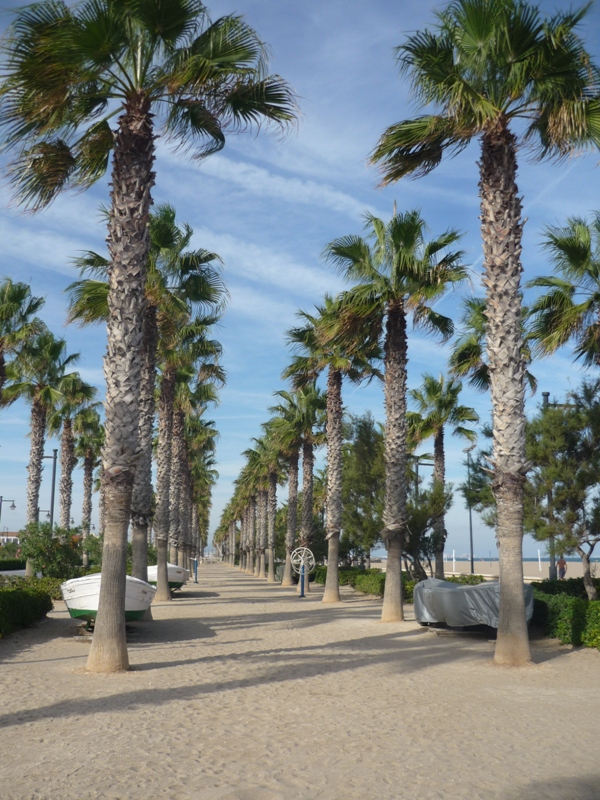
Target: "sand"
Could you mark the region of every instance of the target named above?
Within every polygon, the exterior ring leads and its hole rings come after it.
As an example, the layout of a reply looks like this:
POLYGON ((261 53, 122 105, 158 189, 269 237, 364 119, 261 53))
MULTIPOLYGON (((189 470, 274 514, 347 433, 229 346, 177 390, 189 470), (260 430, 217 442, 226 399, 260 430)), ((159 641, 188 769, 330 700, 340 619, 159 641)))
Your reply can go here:
POLYGON ((600 768, 596 747, 600 698, 600 651, 574 650, 544 639, 533 643, 535 666, 517 670, 492 667, 493 643, 482 637, 434 633, 412 622, 379 624, 380 601, 345 590, 343 605, 322 606, 320 589, 301 601, 291 590, 267 584, 221 564, 201 566, 199 586, 188 585, 174 601, 153 606, 154 621, 130 627, 131 672, 107 677, 83 672, 90 641, 73 633, 79 625, 70 620, 61 602, 45 622, 0 641, 0 797, 4 800, 91 800, 96 798, 200 800, 371 800, 479 798, 505 800, 600 798, 600 768))

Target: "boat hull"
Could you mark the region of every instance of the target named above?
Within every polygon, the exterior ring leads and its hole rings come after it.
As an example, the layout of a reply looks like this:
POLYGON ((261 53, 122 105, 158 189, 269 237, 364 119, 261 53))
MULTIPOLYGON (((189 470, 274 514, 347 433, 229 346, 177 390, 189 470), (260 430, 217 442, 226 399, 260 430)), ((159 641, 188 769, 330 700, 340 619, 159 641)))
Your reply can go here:
MULTIPOLYGON (((185 584, 189 577, 190 573, 188 570, 173 564, 169 563, 167 564, 168 574, 168 587, 174 590, 180 589, 185 584)), ((148 566, 148 583, 155 586, 157 582, 157 566, 148 566)))
MULTIPOLYGON (((61 585, 61 591, 71 618, 94 620, 97 614, 99 598, 101 573, 67 581, 61 585)), ((143 581, 127 576, 126 581, 125 614, 126 621, 141 620, 152 602, 156 591, 154 587, 143 581)))

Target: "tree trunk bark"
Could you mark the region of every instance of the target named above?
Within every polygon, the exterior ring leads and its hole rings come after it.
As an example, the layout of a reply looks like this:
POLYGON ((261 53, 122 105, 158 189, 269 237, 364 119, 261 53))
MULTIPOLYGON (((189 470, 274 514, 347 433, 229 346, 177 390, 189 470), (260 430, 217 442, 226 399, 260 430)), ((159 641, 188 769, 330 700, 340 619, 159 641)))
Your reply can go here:
POLYGON ((175 393, 175 369, 169 365, 163 370, 159 403, 158 447, 157 456, 157 491, 154 527, 157 552, 157 590, 154 601, 167 601, 172 598, 168 584, 168 544, 170 512, 169 508, 170 496, 172 438, 173 428, 173 409, 175 393))
POLYGON ((276 582, 274 560, 276 512, 277 508, 277 473, 270 471, 269 476, 268 505, 267 534, 268 556, 268 569, 267 582, 272 583, 276 582))
POLYGON ((46 410, 38 398, 34 398, 31 405, 30 456, 28 469, 27 501, 27 524, 38 523, 39 497, 42 475, 42 468, 44 451, 46 424, 46 410))
MULTIPOLYGON (((434 521, 433 527, 435 546, 435 577, 444 580, 444 552, 446 537, 445 518, 443 513, 439 518, 434 521)), ((436 434, 434 438, 434 466, 433 473, 434 485, 440 486, 443 492, 445 481, 445 464, 444 441, 444 430, 442 426, 436 434)))
MULTIPOLYGON (((313 511, 314 458, 314 448, 312 442, 305 440, 303 444, 302 475, 303 475, 302 492, 302 511, 301 520, 300 543, 301 547, 311 548, 314 530, 313 511)), ((305 576, 305 593, 310 593, 310 583, 308 572, 305 576)), ((300 591, 300 580, 298 583, 298 594, 300 591)))
POLYGON ((112 205, 109 222, 108 244, 110 252, 108 346, 103 368, 106 377, 104 468, 107 498, 102 576, 96 624, 86 669, 96 672, 115 672, 129 667, 125 630, 125 591, 127 535, 135 470, 139 454, 139 398, 142 364, 139 356, 142 345, 146 271, 150 244, 148 228, 153 172, 154 146, 150 102, 147 98, 135 97, 128 101, 115 135, 112 178, 112 205))
POLYGON ((520 280, 522 269, 520 260, 522 231, 521 206, 516 183, 516 139, 508 129, 506 120, 501 119, 483 134, 480 168, 481 225, 484 255, 484 283, 486 290, 487 347, 491 388, 493 431, 493 487, 497 508, 497 533, 500 567, 500 601, 499 624, 494 660, 497 664, 519 666, 531 661, 524 602, 522 557, 523 519, 523 496, 526 471, 524 393, 525 366, 522 354, 522 318, 520 280))
POLYGON ((590 553, 586 553, 579 545, 576 549, 581 558, 583 569, 583 581, 589 601, 596 601, 598 598, 598 594, 591 574, 590 553))
POLYGON ((178 559, 182 556, 181 549, 184 544, 182 533, 181 504, 184 491, 184 480, 183 471, 185 455, 183 449, 184 425, 184 415, 180 409, 174 409, 173 416, 170 497, 170 511, 169 542, 172 555, 176 555, 175 563, 182 566, 178 559))
POLYGON ((61 440, 61 474, 59 487, 60 501, 60 527, 65 530, 69 530, 71 526, 71 512, 72 502, 73 480, 72 474, 77 462, 75 455, 75 443, 73 434, 72 419, 66 417, 63 421, 61 440))
POLYGON ((152 522, 153 513, 152 454, 155 408, 156 351, 158 339, 158 331, 155 305, 147 305, 144 321, 142 378, 140 389, 140 417, 139 428, 140 458, 136 471, 132 499, 132 576, 141 580, 147 581, 148 552, 148 530, 152 522))
POLYGON ((297 520, 298 489, 299 469, 299 454, 296 450, 290 458, 288 480, 288 512, 286 534, 286 558, 281 586, 286 587, 293 586, 291 559, 291 554, 295 547, 296 540, 297 520))
POLYGON ((94 459, 94 453, 88 448, 85 453, 83 467, 84 476, 83 481, 82 529, 83 545, 83 564, 86 569, 89 565, 89 557, 86 548, 86 541, 90 535, 91 529, 92 499, 94 459))
POLYGON ((326 583, 322 600, 323 603, 335 603, 340 601, 338 566, 339 558, 339 544, 342 519, 342 457, 343 435, 342 377, 341 372, 330 367, 328 375, 327 396, 327 511, 326 537, 328 545, 326 583))
POLYGON ((262 579, 266 579, 266 550, 268 541, 267 520, 268 492, 261 489, 258 493, 258 527, 259 549, 259 568, 258 577, 262 579))
POLYGON ((385 439, 386 482, 383 518, 384 528, 382 536, 388 555, 381 622, 394 622, 404 620, 401 565, 402 557, 402 537, 405 533, 407 518, 406 504, 407 498, 406 391, 407 369, 407 342, 404 303, 400 300, 389 304, 387 312, 385 347, 385 381, 384 385, 386 418, 385 439))

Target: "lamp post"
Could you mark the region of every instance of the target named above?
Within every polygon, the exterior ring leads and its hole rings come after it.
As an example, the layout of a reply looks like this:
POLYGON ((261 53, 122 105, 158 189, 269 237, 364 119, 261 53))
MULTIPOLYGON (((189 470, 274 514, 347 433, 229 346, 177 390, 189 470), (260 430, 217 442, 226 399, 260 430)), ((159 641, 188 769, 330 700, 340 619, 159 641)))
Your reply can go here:
POLYGON ((0 496, 0 519, 1 521, 2 506, 4 502, 10 502, 11 504, 10 509, 15 511, 16 507, 14 500, 5 500, 3 496, 0 496))
POLYGON ((418 505, 419 499, 419 464, 433 467, 434 465, 433 461, 430 460, 432 456, 428 455, 410 455, 407 457, 415 462, 415 505, 418 505))
POLYGON ((57 461, 58 449, 53 449, 53 455, 49 456, 43 456, 44 459, 53 459, 52 478, 51 499, 49 515, 50 523, 50 527, 51 535, 53 534, 54 512, 55 490, 57 461))
MULTIPOLYGON (((549 535, 549 554, 550 558, 549 579, 552 580, 557 580, 557 572, 555 554, 555 539, 554 535, 549 535)), ((542 393, 543 400, 542 407, 544 412, 549 408, 549 398, 550 392, 546 391, 542 393)), ((547 492, 548 514, 550 519, 550 512, 553 499, 552 490, 550 487, 547 492)))
POLYGON ((474 574, 474 556, 473 537, 472 516, 471 495, 470 497, 471 485, 471 452, 476 447, 475 443, 462 451, 467 453, 467 469, 468 475, 467 486, 469 494, 468 496, 467 503, 469 515, 469 526, 470 548, 470 562, 471 574, 474 574))
POLYGON ((37 510, 37 520, 39 524, 39 520, 40 514, 44 513, 46 514, 46 518, 49 519, 51 518, 51 514, 50 510, 45 510, 38 507, 37 510))

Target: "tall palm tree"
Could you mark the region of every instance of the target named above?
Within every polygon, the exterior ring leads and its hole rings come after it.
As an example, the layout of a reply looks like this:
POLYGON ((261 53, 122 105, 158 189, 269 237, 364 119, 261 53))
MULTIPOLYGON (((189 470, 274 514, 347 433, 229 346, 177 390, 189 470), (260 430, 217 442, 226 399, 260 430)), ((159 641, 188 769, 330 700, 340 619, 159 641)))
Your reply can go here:
POLYGON ((49 416, 48 421, 48 433, 53 434, 60 434, 61 456, 60 454, 61 474, 59 488, 60 510, 60 527, 66 530, 70 528, 73 482, 73 471, 77 463, 77 457, 75 453, 75 437, 74 424, 78 414, 93 401, 97 393, 95 388, 79 378, 72 381, 63 389, 62 397, 49 416))
POLYGON ((87 561, 87 554, 85 550, 85 540, 90 535, 91 527, 93 476, 94 469, 99 465, 104 431, 98 411, 93 407, 88 406, 78 412, 73 422, 73 430, 77 437, 75 443, 75 457, 81 459, 84 473, 83 484, 82 533, 84 544, 84 561, 87 561))
POLYGON ((255 446, 246 450, 241 454, 247 459, 247 468, 251 477, 253 492, 256 499, 256 552, 257 560, 256 575, 260 578, 266 578, 266 552, 268 543, 267 516, 269 478, 269 467, 270 455, 266 438, 253 439, 255 446))
POLYGON ((66 371, 79 359, 79 354, 66 355, 66 340, 57 338, 46 328, 36 335, 26 340, 20 349, 17 356, 10 364, 7 371, 9 381, 4 390, 4 402, 11 402, 21 397, 31 404, 31 415, 30 436, 31 440, 27 494, 27 524, 38 522, 39 499, 42 471, 42 463, 48 416, 62 399, 82 383, 78 373, 66 371))
POLYGON ((325 296, 323 305, 316 308, 317 314, 312 315, 302 311, 298 313, 306 324, 288 331, 288 341, 298 353, 283 374, 283 378, 291 378, 296 388, 305 385, 327 369, 327 420, 326 427, 327 449, 327 496, 326 503, 327 515, 326 536, 328 544, 326 583, 322 603, 340 602, 338 573, 339 549, 342 515, 342 469, 343 423, 342 382, 344 377, 355 383, 371 379, 376 375, 381 376, 374 364, 383 358, 378 338, 360 337, 358 341, 345 341, 343 336, 332 337, 331 330, 335 328, 341 310, 340 303, 329 296, 325 296))
POLYGON ((282 482, 285 471, 282 454, 277 434, 273 429, 273 424, 271 420, 263 424, 265 448, 264 458, 266 463, 268 476, 267 505, 267 582, 275 583, 275 532, 277 505, 277 489, 278 483, 282 482))
POLYGON ((397 51, 401 71, 409 75, 414 93, 423 106, 433 106, 434 112, 394 124, 384 132, 371 158, 380 166, 385 184, 409 175, 426 175, 439 164, 445 152, 458 153, 476 138, 481 140, 480 176, 481 222, 486 293, 487 338, 494 425, 494 488, 498 512, 497 534, 500 547, 501 604, 495 662, 499 664, 522 665, 530 660, 522 581, 523 493, 526 472, 524 396, 525 368, 522 352, 520 285, 523 218, 516 180, 517 148, 531 147, 537 156, 563 156, 580 147, 600 145, 600 98, 598 92, 598 71, 576 31, 590 6, 544 18, 538 8, 520 0, 456 0, 439 13, 436 29, 416 32, 397 51))
POLYGON ((542 356, 553 352, 570 341, 574 342, 575 357, 587 367, 600 367, 600 213, 596 212, 590 221, 578 217, 568 219, 565 227, 550 227, 546 229, 544 244, 555 270, 555 275, 551 277, 539 277, 529 282, 528 286, 546 289, 547 293, 538 298, 530 309, 530 338, 534 341, 537 353, 542 356))
MULTIPOLYGON (((136 469, 131 508, 132 520, 132 576, 143 580, 147 579, 147 553, 148 529, 154 515, 154 494, 152 484, 152 445, 154 430, 156 367, 157 348, 160 340, 176 338, 182 314, 191 314, 195 310, 221 308, 227 293, 217 267, 219 256, 203 249, 189 250, 193 230, 187 223, 180 227, 176 222, 176 210, 168 204, 161 204, 149 215, 150 251, 145 291, 146 299, 142 348, 143 360, 140 393, 139 437, 140 455, 136 469)), ((70 294, 69 319, 83 325, 108 320, 108 281, 109 261, 96 253, 88 251, 74 261, 81 271, 94 276, 73 283, 66 289, 70 294)))
POLYGON ((411 313, 415 324, 449 337, 453 330, 452 321, 434 311, 428 303, 442 296, 449 286, 466 278, 466 269, 461 265, 462 252, 449 249, 459 240, 459 234, 451 229, 430 242, 425 239, 425 222, 416 210, 401 214, 395 214, 387 224, 372 215, 366 217, 367 239, 352 235, 331 242, 326 249, 326 256, 347 279, 358 284, 342 297, 344 309, 339 319, 339 329, 349 335, 356 327, 372 338, 384 334, 384 347, 386 428, 385 435, 386 485, 382 535, 388 554, 382 621, 391 622, 403 619, 401 576, 401 545, 407 522, 407 438, 406 424, 407 316, 411 313))
POLYGON ((224 147, 225 134, 265 120, 284 125, 294 118, 293 98, 287 85, 277 76, 266 76, 265 48, 254 31, 238 17, 228 16, 211 23, 204 6, 197 0, 149 0, 143 3, 116 3, 111 0, 87 0, 72 7, 59 0, 47 0, 19 10, 8 34, 0 100, 0 114, 4 147, 17 152, 10 171, 18 200, 36 210, 52 201, 61 190, 70 187, 87 188, 105 173, 113 151, 108 237, 111 264, 106 379, 104 477, 107 498, 102 585, 94 636, 87 665, 91 671, 112 672, 128 668, 124 613, 127 532, 138 451, 139 398, 142 361, 140 355, 143 337, 144 289, 149 247, 148 218, 155 175, 153 171, 156 133, 177 145, 189 146, 199 158, 224 147))
POLYGON ((0 285, 0 404, 2 404, 2 394, 6 378, 6 360, 24 340, 39 331, 43 324, 35 316, 45 302, 43 298, 33 297, 29 286, 24 283, 14 283, 11 278, 6 278, 0 285))
MULTIPOLYGON (((444 439, 446 426, 452 426, 452 434, 463 437, 472 442, 476 439, 476 433, 472 429, 465 427, 465 423, 478 423, 479 417, 473 408, 459 404, 459 396, 463 385, 454 379, 446 380, 442 374, 437 380, 433 375, 425 374, 422 386, 409 392, 410 396, 416 405, 417 411, 408 413, 407 420, 411 439, 417 444, 433 436, 434 441, 434 463, 433 474, 434 484, 443 492, 445 488, 445 456, 444 439)), ((444 566, 443 557, 446 538, 445 520, 443 512, 434 522, 435 562, 435 577, 444 579, 444 566)))

